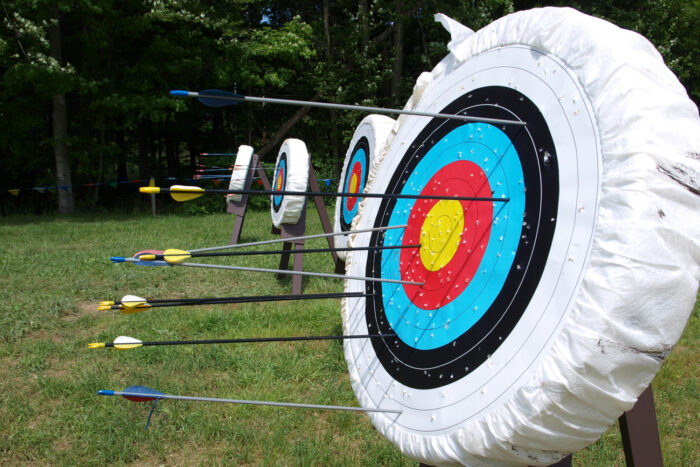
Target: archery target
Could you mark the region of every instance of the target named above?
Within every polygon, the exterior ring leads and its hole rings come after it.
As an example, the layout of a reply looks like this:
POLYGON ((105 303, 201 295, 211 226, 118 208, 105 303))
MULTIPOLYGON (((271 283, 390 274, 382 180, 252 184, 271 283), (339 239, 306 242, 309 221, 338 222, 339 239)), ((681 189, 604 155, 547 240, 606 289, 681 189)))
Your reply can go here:
MULTIPOLYGON (((350 142, 343 166, 340 178, 339 192, 352 193, 362 193, 370 176, 375 155, 381 152, 391 133, 396 121, 390 118, 382 115, 369 115, 362 120, 356 129, 350 142)), ((351 230, 351 224, 357 213, 361 197, 344 197, 337 199, 335 209, 335 219, 334 232, 343 232, 351 230)), ((347 236, 335 236, 335 246, 342 248, 347 247, 347 236)), ((347 256, 345 251, 339 251, 338 255, 343 259, 347 256)))
POLYGON ((411 101, 421 110, 527 122, 523 126, 401 116, 397 133, 377 164, 377 173, 365 189, 372 192, 475 197, 483 200, 364 199, 354 224, 356 229, 403 224, 407 228, 350 236, 350 247, 421 244, 414 249, 354 251, 347 255, 346 273, 419 282, 420 286, 346 280, 345 291, 369 293, 370 297, 343 299, 344 333, 383 333, 391 336, 370 341, 348 340, 343 344, 352 384, 361 406, 400 409, 401 415, 368 413, 375 427, 407 455, 432 465, 550 464, 596 440, 649 384, 665 355, 679 338, 694 302, 700 271, 699 228, 686 223, 697 207, 697 195, 661 171, 662 161, 680 159, 700 146, 700 124, 696 109, 656 51, 640 36, 570 9, 547 8, 508 15, 450 48, 451 52, 428 76, 423 76, 411 101))
MULTIPOLYGON (((252 147, 245 145, 241 145, 238 149, 229 185, 229 190, 241 190, 245 189, 245 183, 251 169, 250 162, 254 151, 252 147)), ((242 198, 242 194, 228 194, 226 198, 228 202, 240 202, 242 198)))
MULTIPOLYGON (((288 139, 283 142, 279 152, 275 168, 272 186, 273 191, 307 191, 309 171, 309 154, 303 141, 296 139, 288 139)), ((306 201, 305 195, 292 195, 276 194, 271 196, 271 213, 273 225, 278 228, 283 224, 295 224, 299 219, 306 201)))

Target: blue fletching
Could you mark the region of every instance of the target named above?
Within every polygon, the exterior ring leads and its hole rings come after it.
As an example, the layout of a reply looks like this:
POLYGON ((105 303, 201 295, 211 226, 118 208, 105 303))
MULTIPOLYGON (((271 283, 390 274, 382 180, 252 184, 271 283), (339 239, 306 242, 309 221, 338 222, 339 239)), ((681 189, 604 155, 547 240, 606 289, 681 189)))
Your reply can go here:
POLYGON ((131 264, 133 264, 137 266, 154 267, 165 266, 172 266, 168 262, 159 260, 152 261, 148 261, 145 260, 141 261, 135 261, 131 264))
POLYGON ((240 101, 245 100, 245 96, 227 91, 214 89, 207 90, 201 91, 199 93, 198 99, 201 103, 210 107, 221 107, 233 105, 240 103, 240 101), (223 99, 217 99, 216 97, 233 98, 237 100, 223 99), (207 97, 211 95, 211 99, 207 97))
POLYGON ((171 90, 170 93, 171 95, 180 96, 188 96, 188 91, 184 90, 171 90))
POLYGON ((115 391, 113 390, 98 390, 98 395, 100 395, 113 396, 115 391))
POLYGON ((109 258, 111 259, 110 260, 115 263, 121 263, 126 261, 124 257, 113 256, 109 258))
POLYGON ((134 385, 136 386, 131 386, 125 389, 123 392, 137 394, 145 396, 149 396, 153 397, 164 396, 165 394, 154 389, 139 385, 134 385))

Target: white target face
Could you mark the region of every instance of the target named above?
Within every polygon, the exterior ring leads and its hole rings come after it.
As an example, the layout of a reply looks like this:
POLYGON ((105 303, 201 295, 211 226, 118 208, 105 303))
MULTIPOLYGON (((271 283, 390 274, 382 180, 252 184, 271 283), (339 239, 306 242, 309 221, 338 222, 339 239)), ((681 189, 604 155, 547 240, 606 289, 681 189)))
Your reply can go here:
MULTIPOLYGON (((243 190, 245 187, 245 183, 251 169, 250 162, 254 151, 252 147, 245 145, 241 145, 238 149, 229 185, 229 190, 243 190)), ((238 202, 242 200, 242 195, 238 194, 228 194, 226 197, 228 202, 238 202)))
POLYGON ((400 414, 368 413, 375 427, 406 454, 427 463, 548 465, 596 440, 649 384, 664 357, 680 336, 695 299, 700 272, 699 227, 686 225, 697 209, 697 196, 668 171, 692 164, 681 156, 700 146, 700 121, 695 107, 651 45, 640 36, 570 9, 546 8, 509 15, 449 48, 452 53, 427 76, 422 76, 410 104, 417 110, 516 121, 527 124, 495 124, 410 116, 401 117, 396 135, 376 162, 377 171, 365 190, 374 193, 424 195, 425 199, 364 199, 353 225, 356 229, 401 225, 406 228, 349 236, 350 247, 379 247, 347 254, 347 274, 410 281, 421 285, 346 280, 345 291, 366 293, 368 297, 344 299, 342 307, 345 334, 385 334, 383 338, 345 340, 344 347, 352 384, 361 406, 400 410, 400 414), (471 197, 467 200, 430 200, 430 195, 471 197), (415 248, 381 249, 393 245, 421 245, 415 248))
MULTIPOLYGON (((309 171, 309 154, 304 142, 297 139, 288 139, 283 142, 278 155, 272 183, 272 190, 280 192, 290 191, 303 192, 307 191, 309 171)), ((307 198, 302 195, 286 195, 281 193, 271 195, 271 215, 274 226, 279 228, 281 224, 294 224, 299 220, 307 198)))
POLYGON ((371 275, 426 281, 424 287, 365 285, 358 281, 350 282, 349 291, 378 293, 377 299, 348 299, 347 331, 352 334, 396 331, 397 337, 374 342, 348 341, 346 345, 351 370, 356 372, 369 405, 404 410, 392 423, 416 433, 441 432, 459 426, 471 417, 484 416, 499 398, 505 397, 548 345, 565 317, 584 268, 592 236, 599 192, 600 154, 594 120, 579 84, 558 60, 529 47, 511 46, 481 54, 450 74, 420 101, 430 111, 527 121, 525 127, 505 126, 421 118, 406 119, 389 149, 373 188, 373 192, 423 194, 428 186, 436 195, 507 197, 510 201, 502 203, 455 202, 436 215, 415 215, 424 203, 435 213, 442 207, 427 200, 368 200, 357 228, 408 224, 407 229, 374 236, 359 236, 353 246, 414 244, 407 237, 418 238, 422 245, 432 236, 463 238, 454 252, 438 248, 440 267, 427 265, 430 256, 421 252, 389 250, 377 255, 354 251, 349 274, 362 275, 378 265, 371 275), (431 219, 444 214, 461 217, 460 225, 436 231, 431 219), (492 225, 490 232, 477 232, 475 239, 468 236, 485 224, 492 225), (405 270, 423 266, 427 271, 419 277, 405 270), (484 325, 490 313, 497 315, 495 322, 484 325), (441 278, 448 287, 433 287, 441 278), (509 296, 498 299, 500 291, 507 290, 509 296), (506 285, 508 275, 515 277, 512 285, 506 285), (464 212, 484 210, 471 216, 464 212), (520 303, 512 303, 517 293, 520 303))
MULTIPOLYGON (((361 194, 372 176, 375 156, 383 150, 386 143, 396 122, 391 118, 381 115, 369 115, 362 120, 356 129, 350 142, 341 173, 338 191, 345 193, 356 193, 361 194)), ((352 223, 358 211, 362 197, 341 197, 336 200, 334 223, 334 232, 346 232, 351 230, 352 223)), ((341 249, 347 246, 347 236, 335 236, 335 245, 341 249)), ((339 251, 338 256, 345 260, 346 251, 339 251)))

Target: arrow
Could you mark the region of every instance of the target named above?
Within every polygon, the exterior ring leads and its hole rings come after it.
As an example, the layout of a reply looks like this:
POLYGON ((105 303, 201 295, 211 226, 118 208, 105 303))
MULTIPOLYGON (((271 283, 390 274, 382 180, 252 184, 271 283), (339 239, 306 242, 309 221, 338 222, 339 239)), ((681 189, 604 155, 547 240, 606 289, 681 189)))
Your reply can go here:
POLYGON ((295 250, 271 250, 253 251, 231 252, 199 253, 192 253, 188 251, 177 249, 167 249, 161 254, 142 254, 138 256, 138 260, 143 261, 165 261, 171 264, 182 263, 188 258, 197 257, 236 256, 277 255, 287 253, 319 253, 335 251, 356 251, 365 250, 369 251, 414 248, 420 248, 421 244, 408 244, 406 245, 391 245, 360 247, 320 248, 310 248, 295 250))
POLYGON ((174 400, 223 403, 270 406, 330 410, 335 410, 365 412, 402 413, 402 411, 394 409, 370 408, 309 404, 263 401, 200 397, 189 396, 169 395, 153 389, 143 386, 130 386, 123 391, 105 390, 98 390, 97 394, 104 396, 121 396, 133 402, 144 402, 153 401, 152 409, 149 413, 146 425, 146 429, 148 429, 152 415, 158 401, 167 399, 174 400))
POLYGON ((367 294, 359 292, 351 292, 349 293, 337 293, 294 295, 221 297, 201 298, 167 299, 155 299, 151 300, 131 295, 126 295, 120 300, 109 301, 107 300, 99 302, 98 311, 117 310, 124 314, 130 314, 145 311, 151 308, 175 306, 188 306, 203 305, 226 304, 289 301, 347 298, 357 298, 375 296, 375 294, 367 294))
POLYGON ((374 193, 330 192, 288 191, 282 190, 278 191, 270 190, 238 190, 216 189, 206 189, 195 186, 174 185, 169 188, 153 187, 139 187, 141 193, 151 194, 156 193, 169 193, 174 200, 182 202, 191 200, 199 197, 206 193, 216 193, 254 195, 275 195, 308 196, 349 197, 370 198, 417 199, 471 201, 502 202, 508 202, 510 198, 464 197, 466 196, 432 195, 394 194, 374 193))
POLYGON ((280 337, 256 338, 220 339, 198 340, 166 341, 159 341, 143 342, 130 336, 119 336, 112 342, 105 343, 99 342, 88 343, 88 348, 92 349, 113 347, 118 350, 128 350, 144 346, 162 346, 185 345, 223 344, 277 342, 304 341, 333 340, 385 338, 396 337, 396 334, 389 333, 387 334, 342 335, 318 336, 280 337))
POLYGON ((283 275, 291 274, 295 275, 341 279, 362 280, 370 282, 379 282, 423 286, 424 282, 403 281, 403 280, 364 276, 352 276, 337 274, 279 269, 272 269, 238 266, 180 262, 170 263, 163 261, 144 261, 139 258, 127 257, 118 257, 114 256, 109 259, 115 263, 136 263, 137 265, 158 266, 180 266, 232 270, 255 272, 273 273, 283 275))
MULTIPOLYGON (((292 242, 311 239, 331 237, 345 235, 383 231, 395 229, 401 229, 408 226, 407 225, 398 225, 378 227, 340 232, 336 232, 292 237, 278 238, 267 240, 253 242, 202 248, 189 250, 190 253, 231 249, 258 246, 277 243, 292 242)), ((143 253, 149 253, 162 254, 162 251, 152 250, 143 250, 143 253)), ((140 258, 135 258, 127 261, 134 262, 140 258)), ((138 252, 135 256, 140 256, 138 252)), ((147 260, 143 263, 149 263, 147 260)))
POLYGON ((243 101, 324 108, 391 114, 401 114, 459 120, 470 122, 479 122, 495 124, 503 124, 524 126, 527 122, 519 121, 450 114, 428 112, 413 110, 383 108, 355 105, 295 100, 246 96, 222 90, 212 89, 199 92, 181 90, 171 90, 170 94, 176 96, 196 97, 201 103, 210 107, 223 107, 237 104, 243 101))

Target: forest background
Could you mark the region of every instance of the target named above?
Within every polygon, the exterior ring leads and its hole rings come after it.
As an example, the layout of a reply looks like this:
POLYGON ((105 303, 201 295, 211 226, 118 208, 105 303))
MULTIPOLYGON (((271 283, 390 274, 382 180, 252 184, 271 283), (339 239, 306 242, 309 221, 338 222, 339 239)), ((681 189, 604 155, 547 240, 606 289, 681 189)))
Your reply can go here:
MULTIPOLYGON (((697 105, 700 101, 699 50, 700 0, 612 0, 541 2, 522 0, 445 1, 433 0, 286 1, 114 0, 5 0, 0 11, 0 154, 4 173, 0 180, 0 209, 3 214, 142 209, 146 206, 133 184, 146 184, 149 178, 188 180, 193 177, 201 152, 234 152, 240 143, 253 146, 264 162, 273 163, 280 143, 289 136, 305 140, 318 175, 336 180, 351 136, 363 113, 252 104, 243 104, 220 109, 206 108, 196 101, 168 96, 169 89, 197 90, 219 88, 250 95, 380 106, 403 107, 419 74, 430 69, 446 55, 449 36, 432 16, 441 11, 475 30, 510 12, 546 5, 570 6, 645 35, 659 50, 697 105)), ((218 198, 196 208, 223 210, 223 202, 218 198)))

